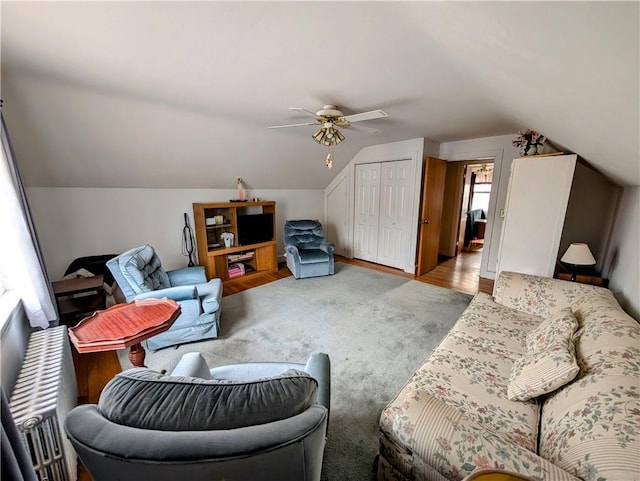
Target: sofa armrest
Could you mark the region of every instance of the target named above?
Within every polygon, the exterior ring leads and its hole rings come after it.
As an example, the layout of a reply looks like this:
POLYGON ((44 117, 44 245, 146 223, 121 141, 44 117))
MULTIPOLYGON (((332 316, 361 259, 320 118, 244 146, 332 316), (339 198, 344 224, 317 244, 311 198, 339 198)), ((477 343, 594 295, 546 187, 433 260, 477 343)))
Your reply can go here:
POLYGON ((408 392, 393 422, 393 433, 401 442, 447 478, 460 479, 478 470, 498 467, 502 469, 530 477, 536 480, 578 481, 578 479, 547 460, 519 445, 491 431, 485 429, 456 409, 443 403, 426 392, 417 390, 408 392))
POLYGON ((190 352, 183 355, 171 373, 171 376, 190 377, 194 377, 202 379, 211 379, 211 373, 208 364, 200 352, 190 352))
POLYGON ((285 252, 286 254, 290 254, 293 258, 298 260, 300 259, 299 252, 298 248, 294 245, 288 244, 290 245, 285 245, 285 252))
POLYGON ((220 308, 220 303, 223 288, 221 279, 218 278, 212 279, 208 282, 203 284, 198 284, 196 287, 197 293, 201 300, 202 308, 204 313, 212 313, 217 312, 220 308))
POLYGON ((333 254, 335 248, 334 244, 325 242, 324 242, 320 244, 318 248, 330 255, 334 255, 333 254))
POLYGON ((139 300, 153 298, 162 298, 166 297, 177 302, 187 300, 197 299, 197 292, 195 286, 178 286, 141 293, 135 296, 134 300, 139 300))
POLYGON ((192 266, 194 267, 189 267, 166 271, 172 286, 179 286, 199 284, 207 282, 205 272, 205 268, 201 266, 192 266))
POLYGON ((305 365, 304 371, 308 373, 318 381, 318 390, 317 403, 324 406, 330 411, 331 376, 330 375, 330 360, 328 355, 324 353, 313 353, 305 365))

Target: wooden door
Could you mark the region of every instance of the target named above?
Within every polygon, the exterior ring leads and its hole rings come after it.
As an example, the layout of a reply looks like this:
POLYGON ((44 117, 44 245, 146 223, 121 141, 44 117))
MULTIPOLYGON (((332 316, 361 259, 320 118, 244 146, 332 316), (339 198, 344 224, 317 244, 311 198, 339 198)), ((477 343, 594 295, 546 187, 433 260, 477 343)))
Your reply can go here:
POLYGON ((460 215, 463 199, 464 176, 465 166, 464 161, 450 161, 446 163, 446 176, 442 216, 442 220, 439 247, 439 255, 450 257, 455 257, 458 253, 457 249, 458 243, 458 234, 460 223, 460 215))
POLYGON ((420 276, 432 270, 437 266, 443 202, 446 176, 446 161, 428 156, 424 161, 423 172, 421 202, 418 233, 418 258, 416 275, 420 276))
POLYGON ((360 259, 372 262, 378 262, 378 230, 380 191, 380 179, 381 163, 363 164, 356 165, 355 207, 354 226, 354 257, 360 259))
POLYGON ((405 268, 410 227, 410 200, 409 196, 411 189, 409 178, 409 168, 412 161, 401 161, 383 162, 381 166, 380 181, 380 195, 378 245, 377 263, 396 268, 405 268))

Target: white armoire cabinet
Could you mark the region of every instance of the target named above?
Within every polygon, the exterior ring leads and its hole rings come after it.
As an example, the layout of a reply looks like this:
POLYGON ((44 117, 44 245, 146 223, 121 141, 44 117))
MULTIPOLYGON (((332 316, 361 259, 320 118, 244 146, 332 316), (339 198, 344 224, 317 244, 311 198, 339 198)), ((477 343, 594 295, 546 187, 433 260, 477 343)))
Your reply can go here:
POLYGON ((588 244, 597 262, 593 268, 596 273, 606 269, 606 253, 621 188, 574 154, 566 155, 525 157, 513 160, 505 205, 501 239, 498 253, 497 272, 507 270, 551 277, 558 271, 566 271, 566 267, 560 264, 559 259, 572 242, 583 242, 588 244))
POLYGON ((512 162, 510 177, 504 213, 504 218, 496 272, 513 271, 549 277, 554 275, 576 164, 577 155, 558 155, 543 157, 527 157, 516 159, 512 162))
POLYGON ((354 246, 353 257, 397 268, 405 268, 411 229, 413 178, 410 174, 413 164, 409 160, 356 164, 355 173, 354 246))

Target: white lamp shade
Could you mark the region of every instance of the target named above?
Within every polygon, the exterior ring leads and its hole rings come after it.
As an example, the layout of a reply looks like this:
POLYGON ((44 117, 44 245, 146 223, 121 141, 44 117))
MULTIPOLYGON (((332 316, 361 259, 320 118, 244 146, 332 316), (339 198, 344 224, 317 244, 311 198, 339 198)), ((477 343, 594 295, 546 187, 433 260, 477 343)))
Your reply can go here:
POLYGON ((596 261, 586 243, 572 243, 567 250, 561 259, 561 261, 568 264, 577 265, 595 265, 596 261))

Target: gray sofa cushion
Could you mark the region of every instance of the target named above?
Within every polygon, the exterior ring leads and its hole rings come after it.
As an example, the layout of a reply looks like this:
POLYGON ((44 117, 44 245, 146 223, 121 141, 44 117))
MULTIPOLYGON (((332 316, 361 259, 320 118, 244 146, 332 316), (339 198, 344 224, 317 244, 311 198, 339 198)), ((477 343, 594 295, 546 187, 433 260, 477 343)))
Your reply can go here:
POLYGON ((170 431, 188 431, 230 429, 272 422, 302 413, 310 406, 316 403, 317 391, 317 381, 305 372, 294 370, 287 371, 280 376, 248 382, 234 382, 164 375, 145 368, 134 368, 119 374, 107 384, 100 397, 99 408, 106 418, 118 424, 147 429, 170 431))

